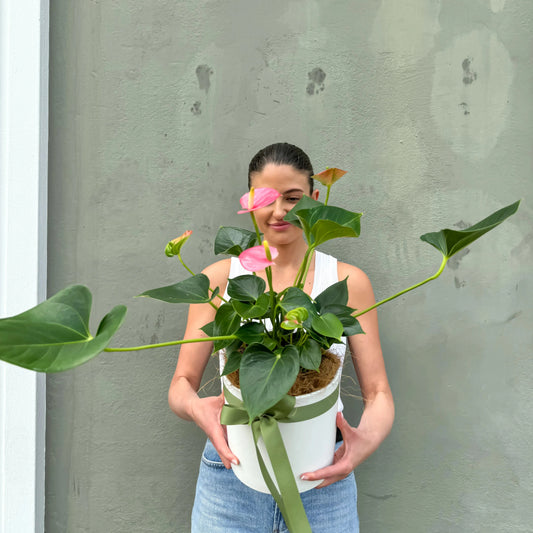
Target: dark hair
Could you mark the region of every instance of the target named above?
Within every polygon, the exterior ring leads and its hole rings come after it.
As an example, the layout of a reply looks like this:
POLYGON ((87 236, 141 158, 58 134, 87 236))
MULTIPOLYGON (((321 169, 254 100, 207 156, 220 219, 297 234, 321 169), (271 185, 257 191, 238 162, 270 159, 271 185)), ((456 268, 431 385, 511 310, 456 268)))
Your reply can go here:
POLYGON ((313 181, 312 177, 314 174, 313 168, 309 158, 303 150, 294 145, 287 143, 276 143, 268 146, 259 151, 250 161, 248 175, 248 186, 250 189, 251 183, 251 174, 255 172, 261 172, 267 164, 272 163, 278 165, 289 165, 296 169, 308 175, 310 191, 313 192, 313 181))

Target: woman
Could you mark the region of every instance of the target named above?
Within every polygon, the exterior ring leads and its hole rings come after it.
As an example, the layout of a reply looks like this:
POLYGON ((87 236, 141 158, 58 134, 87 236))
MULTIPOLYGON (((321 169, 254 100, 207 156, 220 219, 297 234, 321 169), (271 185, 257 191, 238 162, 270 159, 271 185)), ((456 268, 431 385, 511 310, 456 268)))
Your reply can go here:
MULTIPOLYGON (((232 463, 237 465, 239 460, 228 447, 224 428, 220 423, 220 413, 224 401, 222 395, 199 398, 197 391, 212 350, 212 343, 182 345, 169 393, 169 405, 180 418, 194 421, 209 437, 202 459, 192 519, 192 531, 202 533, 288 531, 272 496, 252 490, 237 480, 230 468, 232 463)), ((351 427, 339 411, 336 421, 342 437, 335 454, 334 465, 301 475, 308 480, 324 480, 317 488, 300 494, 312 529, 320 533, 357 532, 358 528, 356 489, 353 470, 377 449, 390 431, 394 416, 394 405, 386 374, 378 333, 377 311, 374 310, 358 318, 366 335, 355 335, 348 338, 353 362, 365 403, 364 411, 358 427, 351 427)), ((319 191, 313 189, 313 168, 306 154, 294 145, 278 143, 263 149, 254 156, 249 167, 248 186, 277 189, 281 194, 273 204, 255 211, 257 223, 265 238, 279 253, 272 270, 274 290, 278 292, 292 284, 307 248, 301 229, 283 221, 284 216, 306 194, 317 200, 319 191)), ((375 303, 372 288, 366 275, 359 268, 340 262, 316 251, 303 289, 314 297, 329 284, 348 277, 349 307, 365 309, 375 303)), ((226 259, 208 266, 203 272, 210 278, 212 288, 217 287, 224 294, 228 279, 243 273, 237 260, 226 259)), ((206 337, 200 328, 214 318, 214 309, 208 303, 190 306, 185 338, 206 337)), ((265 272, 258 272, 259 276, 266 279, 265 272)))

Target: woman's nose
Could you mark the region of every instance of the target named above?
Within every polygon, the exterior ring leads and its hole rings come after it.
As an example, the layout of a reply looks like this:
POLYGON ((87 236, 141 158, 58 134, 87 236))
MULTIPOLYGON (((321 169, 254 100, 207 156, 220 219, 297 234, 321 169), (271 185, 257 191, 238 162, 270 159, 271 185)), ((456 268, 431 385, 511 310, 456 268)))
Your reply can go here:
POLYGON ((278 218, 282 218, 286 215, 287 211, 285 208, 285 203, 284 205, 283 197, 279 197, 275 200, 273 208, 274 206, 273 212, 275 217, 278 218))

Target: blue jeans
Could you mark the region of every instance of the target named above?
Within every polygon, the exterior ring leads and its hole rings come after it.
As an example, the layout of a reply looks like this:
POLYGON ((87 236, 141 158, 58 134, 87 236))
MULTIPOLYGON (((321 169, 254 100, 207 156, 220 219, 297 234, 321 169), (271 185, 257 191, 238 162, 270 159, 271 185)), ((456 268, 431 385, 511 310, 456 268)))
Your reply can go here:
MULTIPOLYGON (((253 490, 245 485, 229 470, 225 468, 209 439, 203 451, 192 515, 192 533, 287 533, 288 529, 276 503, 272 496, 253 490)), ((347 478, 321 489, 312 489, 301 494, 303 504, 313 533, 359 533, 359 524, 357 510, 357 490, 354 476, 352 472, 347 478)))

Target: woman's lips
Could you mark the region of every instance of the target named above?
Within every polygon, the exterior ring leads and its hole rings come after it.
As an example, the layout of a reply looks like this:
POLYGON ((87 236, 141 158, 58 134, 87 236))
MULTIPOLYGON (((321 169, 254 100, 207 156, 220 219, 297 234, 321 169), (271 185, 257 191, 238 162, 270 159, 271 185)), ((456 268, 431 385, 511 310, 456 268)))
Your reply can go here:
POLYGON ((281 222, 283 223, 278 223, 270 224, 270 226, 273 230, 278 231, 280 231, 288 229, 291 225, 290 223, 286 222, 281 222))

